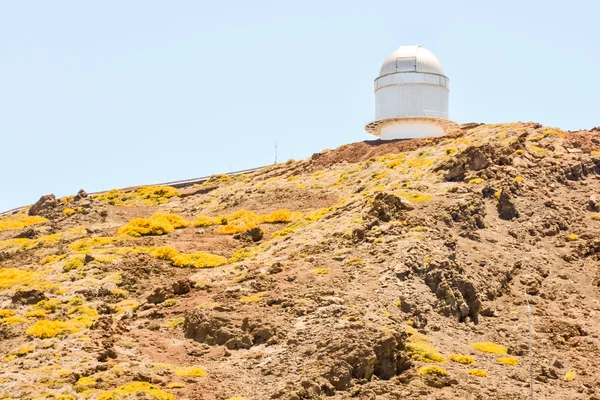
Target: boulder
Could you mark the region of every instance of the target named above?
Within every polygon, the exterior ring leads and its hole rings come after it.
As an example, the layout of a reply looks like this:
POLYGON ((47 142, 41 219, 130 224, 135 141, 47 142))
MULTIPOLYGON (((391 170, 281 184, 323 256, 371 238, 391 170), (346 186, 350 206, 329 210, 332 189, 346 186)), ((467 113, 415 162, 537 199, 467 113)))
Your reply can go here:
POLYGON ((55 208, 58 204, 56 197, 52 194, 48 194, 50 195, 45 195, 40 198, 35 204, 31 206, 28 212, 29 216, 36 216, 42 214, 46 210, 51 208, 55 208))

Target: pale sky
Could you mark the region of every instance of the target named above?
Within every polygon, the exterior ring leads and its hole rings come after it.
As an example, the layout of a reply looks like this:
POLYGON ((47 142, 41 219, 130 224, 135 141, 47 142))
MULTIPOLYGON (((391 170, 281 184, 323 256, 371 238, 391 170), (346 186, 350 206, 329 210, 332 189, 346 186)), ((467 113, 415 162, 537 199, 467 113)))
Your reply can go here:
POLYGON ((490 122, 534 121, 568 130, 587 129, 600 125, 600 34, 597 21, 600 10, 598 1, 326 1, 123 1, 29 1, 5 0, 0 2, 0 166, 1 170, 0 211, 34 202, 43 194, 71 195, 81 188, 91 191, 194 177, 271 164, 274 160, 274 141, 278 142, 280 160, 305 158, 317 151, 371 138, 362 128, 374 115, 373 82, 385 57, 399 46, 420 44, 438 56, 450 81, 450 118, 458 122, 490 122))

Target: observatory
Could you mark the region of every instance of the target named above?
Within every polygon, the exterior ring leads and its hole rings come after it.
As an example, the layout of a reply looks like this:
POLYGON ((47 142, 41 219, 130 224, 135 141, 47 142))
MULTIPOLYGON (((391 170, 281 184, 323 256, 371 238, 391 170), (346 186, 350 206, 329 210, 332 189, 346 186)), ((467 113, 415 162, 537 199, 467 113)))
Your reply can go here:
POLYGON ((434 54, 420 46, 401 46, 385 59, 379 74, 374 83, 376 106, 376 119, 365 126, 366 131, 385 140, 395 139, 416 138, 442 135, 452 123, 448 119, 449 80, 445 75, 441 64, 434 54))

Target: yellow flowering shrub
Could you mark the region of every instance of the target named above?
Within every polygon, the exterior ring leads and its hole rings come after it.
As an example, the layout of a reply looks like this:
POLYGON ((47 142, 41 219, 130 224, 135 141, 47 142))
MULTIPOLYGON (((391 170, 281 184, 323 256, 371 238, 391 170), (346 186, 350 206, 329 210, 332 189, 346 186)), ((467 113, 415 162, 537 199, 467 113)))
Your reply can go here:
POLYGON ((127 299, 120 302, 115 305, 115 311, 119 313, 124 312, 132 311, 137 309, 140 305, 141 304, 137 301, 132 299, 127 299))
POLYGON ((39 262, 40 265, 44 265, 60 261, 67 257, 66 253, 61 255, 51 256, 46 256, 42 258, 39 262))
POLYGON ((97 383, 95 379, 91 377, 80 377, 76 383, 77 386, 84 387, 91 387, 96 385, 97 383))
POLYGON ((0 309, 0 318, 4 318, 13 316, 17 313, 13 310, 5 309, 0 309))
POLYGON ((172 187, 168 186, 146 186, 135 189, 135 194, 139 196, 145 204, 151 205, 155 205, 167 203, 169 198, 179 196, 180 192, 176 189, 172 187))
POLYGON ((33 318, 43 318, 47 316, 46 311, 42 309, 32 309, 34 310, 27 311, 25 314, 26 317, 33 318))
POLYGON ((488 375, 486 371, 479 369, 470 369, 466 372, 470 375, 480 377, 487 377, 488 375))
POLYGON ((258 296, 256 295, 252 295, 250 296, 242 296, 239 301, 244 304, 247 304, 259 302, 262 299, 258 296))
POLYGON ((30 322, 27 318, 15 315, 11 316, 0 319, 0 323, 2 324, 11 325, 18 325, 30 322))
POLYGON ((325 275, 330 273, 330 269, 328 268, 316 268, 318 269, 313 269, 312 272, 319 275, 325 275))
POLYGON ((179 216, 171 214, 156 214, 149 218, 136 218, 130 221, 124 226, 118 230, 117 234, 123 236, 127 235, 134 237, 138 237, 150 235, 163 235, 171 232, 178 228, 182 228, 188 226, 189 222, 179 216))
POLYGON ((114 205, 125 205, 130 198, 129 198, 127 193, 121 190, 114 189, 104 193, 92 196, 94 199, 104 201, 114 205))
POLYGON ((179 302, 177 299, 171 298, 166 300, 162 303, 162 306, 167 307, 171 307, 175 306, 179 304, 179 302))
POLYGON ((257 226, 255 225, 239 223, 231 223, 233 224, 222 225, 217 229, 217 233, 219 234, 226 235, 232 235, 237 233, 244 232, 257 226))
POLYGON ((195 252, 197 253, 185 254, 180 254, 172 258, 173 265, 180 267, 209 268, 221 266, 222 265, 227 264, 227 259, 224 257, 209 253, 203 252, 195 252))
POLYGON ((283 237, 289 235, 297 230, 305 227, 311 223, 319 221, 323 216, 332 211, 332 208, 322 208, 306 215, 304 217, 295 219, 290 223, 282 230, 275 232, 273 235, 274 238, 279 237, 283 237))
POLYGON ((17 358, 16 355, 12 354, 11 354, 2 359, 2 362, 7 363, 8 363, 16 359, 17 358))
POLYGON ((64 210, 63 208, 63 213, 68 216, 69 216, 75 213, 76 211, 74 209, 70 208, 65 208, 64 210))
POLYGON ((117 245, 132 239, 127 238, 115 237, 96 237, 94 238, 85 238, 77 240, 70 244, 69 247, 72 250, 80 252, 85 252, 93 249, 117 245))
POLYGON ((439 351, 427 343, 411 341, 409 340, 406 345, 407 351, 413 359, 429 363, 442 363, 446 362, 445 358, 439 353, 439 351))
POLYGON ((574 380, 576 376, 576 372, 572 370, 570 370, 566 372, 564 379, 565 381, 569 382, 574 380))
POLYGON ((15 268, 0 268, 0 289, 11 288, 17 285, 27 286, 35 282, 39 279, 39 275, 36 273, 22 270, 15 268))
POLYGON ((245 247, 236 251, 235 251, 228 261, 230 262, 228 263, 233 263, 241 261, 247 258, 249 258, 255 256, 261 250, 257 247, 253 247, 249 248, 245 247))
POLYGON ((511 365, 515 366, 518 365, 518 360, 516 357, 510 356, 505 356, 497 358, 497 361, 503 364, 507 365, 511 365))
POLYGON ((467 182, 470 184, 476 184, 481 183, 485 181, 483 178, 473 178, 475 179, 471 179, 467 182))
POLYGON ((174 382, 167 384, 167 388, 172 389, 184 388, 185 386, 186 385, 182 382, 174 382))
POLYGON ((183 367, 164 363, 158 363, 153 366, 153 371, 157 372, 164 371, 169 371, 173 372, 176 376, 185 377, 202 377, 206 375, 206 373, 202 367, 196 366, 183 367))
POLYGON ((21 229, 33 225, 42 224, 50 221, 45 218, 38 216, 31 216, 19 214, 18 215, 6 217, 0 217, 0 231, 4 231, 21 229))
POLYGON ((418 369, 419 376, 420 375, 431 375, 442 376, 446 376, 447 374, 446 370, 438 366, 424 366, 418 369))
POLYGON ((159 387, 146 382, 134 381, 114 389, 101 392, 96 398, 98 400, 123 400, 133 398, 150 398, 156 400, 175 400, 175 396, 164 391, 159 387))
POLYGON ((371 178, 375 180, 384 178, 385 177, 389 175, 389 172, 382 172, 380 173, 373 173, 371 176, 371 178))
POLYGON ((183 326, 184 320, 186 320, 182 317, 177 317, 179 318, 174 318, 167 321, 165 325, 168 329, 172 330, 181 326, 183 326))
POLYGON ((38 302, 35 306, 35 307, 49 312, 53 312, 62 305, 61 301, 57 299, 51 299, 47 300, 42 300, 38 302))
POLYGON ((218 225, 222 225, 227 223, 226 217, 222 216, 213 217, 203 216, 197 216, 193 222, 194 227, 204 227, 218 225))
POLYGON ((28 336, 44 339, 51 338, 61 335, 74 333, 78 331, 78 329, 68 322, 51 320, 40 320, 31 326, 25 331, 28 336))
POLYGON ((279 210, 273 211, 271 214, 265 215, 261 218, 263 222, 268 223, 274 223, 291 222, 292 218, 292 214, 290 210, 286 209, 281 209, 279 210))
POLYGON ((83 268, 84 264, 84 260, 82 258, 78 257, 73 257, 68 259, 63 267, 63 272, 67 272, 71 271, 75 269, 79 269, 83 268))
POLYGON ((167 203, 171 197, 179 196, 180 192, 175 188, 167 186, 144 186, 129 192, 117 189, 114 189, 105 193, 94 195, 94 199, 107 202, 112 205, 119 206, 127 206, 136 204, 136 202, 141 201, 147 205, 157 205, 167 203))
POLYGON ((403 164, 403 161, 401 160, 395 160, 386 164, 386 168, 392 169, 403 164))
POLYGON ((67 315, 78 314, 82 315, 95 316, 99 314, 96 310, 86 306, 80 305, 70 309, 67 311, 67 315))
POLYGON ((179 251, 176 249, 172 247, 168 246, 161 246, 152 251, 151 250, 151 254, 154 258, 166 260, 171 260, 175 257, 179 255, 179 251))
POLYGON ((461 364, 473 364, 476 362, 474 358, 468 355, 456 354, 451 354, 449 357, 450 360, 461 364))
POLYGON ((432 200, 433 198, 432 196, 415 191, 395 191, 394 194, 409 201, 413 203, 419 203, 432 200))
POLYGON ((471 346, 475 349, 485 352, 495 354, 507 354, 507 348, 503 346, 496 344, 492 342, 475 342, 477 343, 472 343, 471 346))
POLYGON ((364 260, 362 258, 358 257, 354 257, 349 259, 346 261, 347 264, 357 266, 363 266, 366 264, 364 260))
POLYGON ((27 346, 25 346, 18 349, 16 351, 14 354, 18 357, 21 357, 33 352, 35 349, 35 347, 31 345, 27 346))

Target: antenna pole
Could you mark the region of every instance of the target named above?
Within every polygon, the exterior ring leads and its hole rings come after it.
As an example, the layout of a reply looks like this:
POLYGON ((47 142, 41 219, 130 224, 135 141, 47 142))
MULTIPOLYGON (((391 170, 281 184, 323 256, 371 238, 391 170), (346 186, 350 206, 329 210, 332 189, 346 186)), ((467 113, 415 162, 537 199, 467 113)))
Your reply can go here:
POLYGON ((275 152, 275 157, 274 164, 277 164, 277 158, 278 142, 276 141, 274 142, 275 152))
POLYGON ((525 294, 525 298, 527 305, 526 309, 528 318, 529 336, 529 357, 530 389, 530 396, 531 400, 534 400, 533 373, 533 361, 532 356, 533 358, 532 341, 532 335, 531 312, 531 308, 529 304, 526 291, 525 294))

